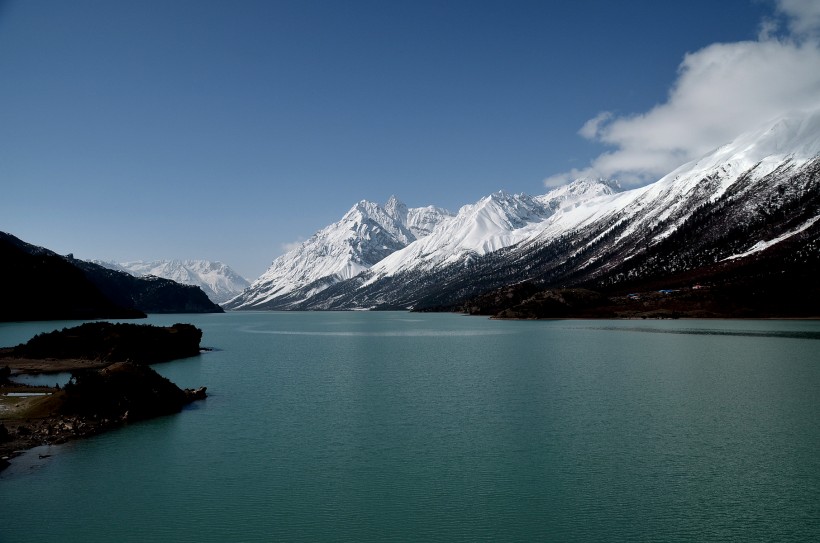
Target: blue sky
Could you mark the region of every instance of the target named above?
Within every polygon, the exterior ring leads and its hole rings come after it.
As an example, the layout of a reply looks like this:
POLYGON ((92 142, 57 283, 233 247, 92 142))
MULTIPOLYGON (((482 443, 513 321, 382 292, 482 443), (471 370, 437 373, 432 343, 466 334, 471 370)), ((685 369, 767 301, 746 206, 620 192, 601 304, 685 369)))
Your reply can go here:
POLYGON ((0 228, 30 242, 82 258, 116 260, 199 258, 223 261, 254 280, 284 248, 334 221, 361 198, 384 202, 392 193, 411 206, 438 205, 454 210, 498 189, 538 194, 577 175, 606 175, 634 184, 645 183, 736 130, 790 106, 807 107, 820 96, 817 35, 819 2, 808 0, 564 1, 177 1, 0 1, 0 228), (750 73, 765 82, 796 79, 772 88, 732 73, 750 73), (653 142, 681 138, 658 151, 653 142), (726 106, 730 91, 744 95, 726 106))

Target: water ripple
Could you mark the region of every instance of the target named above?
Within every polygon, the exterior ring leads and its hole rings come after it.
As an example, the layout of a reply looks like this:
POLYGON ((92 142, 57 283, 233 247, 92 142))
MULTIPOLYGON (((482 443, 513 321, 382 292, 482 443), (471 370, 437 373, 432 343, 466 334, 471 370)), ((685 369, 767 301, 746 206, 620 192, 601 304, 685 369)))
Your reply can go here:
POLYGON ((600 327, 596 328, 586 328, 590 330, 625 332, 636 332, 666 334, 693 335, 721 336, 744 337, 775 338, 804 339, 820 340, 820 332, 816 331, 777 331, 767 330, 763 331, 747 330, 729 330, 707 329, 667 329, 636 327, 600 327))
POLYGON ((255 334, 289 335, 298 336, 365 337, 462 337, 496 335, 504 335, 513 333, 513 331, 507 330, 487 331, 489 330, 410 330, 404 331, 400 330, 382 331, 307 331, 285 330, 263 330, 248 328, 242 328, 240 332, 255 334))

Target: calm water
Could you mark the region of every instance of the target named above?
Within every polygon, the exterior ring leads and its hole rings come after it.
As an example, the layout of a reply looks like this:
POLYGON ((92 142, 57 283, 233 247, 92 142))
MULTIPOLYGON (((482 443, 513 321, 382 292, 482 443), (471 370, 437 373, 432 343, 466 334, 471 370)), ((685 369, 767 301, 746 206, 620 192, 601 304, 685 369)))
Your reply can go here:
MULTIPOLYGON (((45 460, 29 454, 0 476, 0 541, 577 541, 817 541, 820 537, 820 322, 596 321, 500 322, 460 316, 394 313, 231 313, 223 315, 151 317, 151 323, 192 322, 204 330, 203 344, 219 350, 198 357, 154 367, 181 386, 208 385, 210 397, 178 415, 134 425, 96 438, 38 452, 53 454, 45 460)), ((64 323, 0 325, 0 345, 17 343, 44 329, 62 327, 64 323)))

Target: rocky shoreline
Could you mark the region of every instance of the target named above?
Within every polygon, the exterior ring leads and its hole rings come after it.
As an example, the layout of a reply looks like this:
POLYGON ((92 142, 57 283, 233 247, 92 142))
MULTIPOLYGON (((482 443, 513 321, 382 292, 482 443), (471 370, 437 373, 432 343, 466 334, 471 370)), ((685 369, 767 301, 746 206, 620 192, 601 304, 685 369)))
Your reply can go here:
POLYGON ((148 364, 199 353, 201 331, 190 325, 176 325, 164 328, 129 324, 90 323, 82 326, 37 336, 25 344, 3 350, 0 354, 0 471, 9 466, 9 460, 29 449, 44 445, 55 445, 91 436, 138 421, 179 412, 189 403, 207 398, 206 387, 182 389, 150 368, 148 364), (14 375, 37 373, 66 372, 72 372, 72 379, 62 387, 30 386, 14 382, 14 375), (61 358, 69 353, 71 358, 61 358))
MULTIPOLYGON (((77 416, 54 414, 33 418, 26 417, 0 418, 0 472, 8 467, 12 459, 29 450, 40 446, 59 445, 75 440, 92 436, 121 427, 131 422, 127 413, 123 413, 119 418, 77 416)), ((206 386, 196 389, 184 389, 193 401, 206 398, 206 386)))

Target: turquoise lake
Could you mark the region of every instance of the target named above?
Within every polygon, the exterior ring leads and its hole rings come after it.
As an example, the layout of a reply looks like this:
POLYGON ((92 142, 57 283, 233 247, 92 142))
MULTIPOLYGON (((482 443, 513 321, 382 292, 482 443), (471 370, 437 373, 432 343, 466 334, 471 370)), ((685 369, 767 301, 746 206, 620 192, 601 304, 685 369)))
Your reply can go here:
MULTIPOLYGON (((497 321, 461 315, 364 312, 302 313, 241 313, 155 316, 137 323, 169 324, 189 321, 204 330, 203 344, 215 351, 153 367, 182 387, 208 386, 209 397, 179 414, 132 425, 94 438, 31 452, 0 474, 0 541, 121 542, 352 541, 820 541, 820 321, 497 321)), ((0 346, 27 341, 33 334, 79 323, 0 324, 0 346)))

